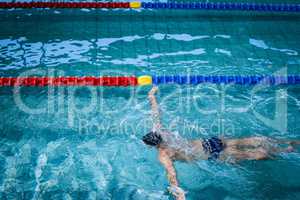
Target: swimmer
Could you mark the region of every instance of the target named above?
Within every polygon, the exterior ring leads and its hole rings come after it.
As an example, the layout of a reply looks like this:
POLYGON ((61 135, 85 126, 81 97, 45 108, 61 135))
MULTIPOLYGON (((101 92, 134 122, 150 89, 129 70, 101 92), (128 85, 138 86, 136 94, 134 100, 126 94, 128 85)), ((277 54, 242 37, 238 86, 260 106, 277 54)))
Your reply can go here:
POLYGON ((252 137, 240 139, 227 139, 215 137, 212 137, 208 139, 190 140, 185 139, 176 134, 170 132, 164 129, 160 122, 160 118, 158 104, 156 100, 155 95, 158 89, 157 87, 153 87, 149 93, 148 96, 151 106, 153 122, 153 130, 142 138, 143 142, 148 145, 156 147, 158 150, 158 157, 161 164, 165 167, 170 187, 168 188, 170 193, 174 196, 176 200, 185 200, 185 194, 184 190, 180 188, 176 175, 176 172, 173 163, 175 161, 191 162, 197 160, 205 160, 209 159, 226 161, 231 160, 230 162, 235 162, 243 160, 263 160, 272 158, 272 155, 283 152, 290 152, 294 151, 295 145, 300 145, 300 141, 279 141, 265 137, 252 137), (279 147, 280 143, 285 145, 288 147, 279 147))

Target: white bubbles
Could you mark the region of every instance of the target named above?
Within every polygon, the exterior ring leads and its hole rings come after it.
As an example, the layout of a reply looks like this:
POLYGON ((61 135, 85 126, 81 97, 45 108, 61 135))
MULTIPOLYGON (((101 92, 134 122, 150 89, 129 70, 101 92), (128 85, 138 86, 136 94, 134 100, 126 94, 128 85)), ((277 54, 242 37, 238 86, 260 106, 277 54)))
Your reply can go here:
POLYGON ((251 38, 250 37, 249 42, 250 44, 256 47, 261 48, 266 50, 267 49, 284 53, 288 55, 297 56, 298 54, 298 52, 294 50, 288 49, 284 49, 273 47, 269 47, 263 40, 259 40, 251 38))

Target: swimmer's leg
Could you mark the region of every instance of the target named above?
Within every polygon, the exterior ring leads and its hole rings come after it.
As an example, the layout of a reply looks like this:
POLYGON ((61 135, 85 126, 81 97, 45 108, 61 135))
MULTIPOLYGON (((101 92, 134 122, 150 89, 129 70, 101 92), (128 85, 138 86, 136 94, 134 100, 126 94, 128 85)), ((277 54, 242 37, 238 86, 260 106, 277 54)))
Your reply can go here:
POLYGON ((241 150, 237 148, 233 147, 226 147, 223 152, 223 154, 221 157, 222 160, 230 160, 230 161, 234 160, 235 163, 235 161, 248 160, 261 160, 272 159, 272 158, 266 149, 265 149, 261 147, 254 149, 245 150, 241 150))
POLYGON ((248 137, 250 138, 236 139, 231 139, 225 140, 226 145, 230 147, 230 146, 233 147, 239 148, 248 147, 256 148, 260 146, 262 146, 272 140, 266 137, 248 137))
MULTIPOLYGON (((225 141, 226 146, 224 150, 224 157, 226 158, 231 157, 237 160, 237 161, 242 160, 259 160, 274 159, 275 154, 293 152, 295 147, 300 144, 300 140, 287 140, 283 141, 275 140, 265 137, 250 137, 252 138, 239 139, 229 140, 225 141), (279 145, 281 144, 286 144, 289 146, 285 147, 281 147, 279 145)), ((225 160, 224 158, 221 160, 225 160)))
POLYGON ((297 146, 300 146, 300 140, 278 140, 277 139, 276 144, 285 144, 289 146, 285 148, 276 148, 275 147, 274 152, 278 153, 285 152, 293 152, 297 146))
POLYGON ((255 148, 259 147, 263 146, 262 147, 270 145, 286 144, 289 145, 289 148, 294 148, 299 145, 300 147, 300 140, 278 140, 266 137, 258 136, 254 137, 252 137, 240 139, 231 139, 225 140, 226 145, 229 146, 233 146, 238 148, 249 147, 255 148))

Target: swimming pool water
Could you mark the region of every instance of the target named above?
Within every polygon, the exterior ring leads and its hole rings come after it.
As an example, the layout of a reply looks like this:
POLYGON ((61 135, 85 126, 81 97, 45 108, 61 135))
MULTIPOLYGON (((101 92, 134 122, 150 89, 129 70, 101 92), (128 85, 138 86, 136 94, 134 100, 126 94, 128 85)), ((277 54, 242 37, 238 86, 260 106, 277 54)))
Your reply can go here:
MULTIPOLYGON (((276 15, 272 14, 199 12, 173 11, 147 11, 63 10, 0 10, 0 76, 37 75, 93 76, 108 75, 217 74, 223 75, 276 74, 300 74, 300 16, 288 14, 276 15)), ((17 90, 3 86, 0 90, 0 171, 0 199, 172 199, 166 189, 168 185, 163 168, 159 164, 155 150, 145 146, 140 139, 151 127, 150 108, 147 98, 148 87, 140 88, 24 88, 17 90)), ((287 139, 300 139, 300 86, 274 86, 266 87, 201 85, 197 86, 161 86, 158 96, 162 112, 162 122, 170 129, 188 138, 197 138, 219 135, 231 138, 259 135, 287 139)), ((187 191, 187 199, 300 199, 300 176, 299 153, 282 154, 275 160, 255 162, 245 162, 235 165, 202 161, 191 164, 176 163, 179 181, 183 189, 187 191)))

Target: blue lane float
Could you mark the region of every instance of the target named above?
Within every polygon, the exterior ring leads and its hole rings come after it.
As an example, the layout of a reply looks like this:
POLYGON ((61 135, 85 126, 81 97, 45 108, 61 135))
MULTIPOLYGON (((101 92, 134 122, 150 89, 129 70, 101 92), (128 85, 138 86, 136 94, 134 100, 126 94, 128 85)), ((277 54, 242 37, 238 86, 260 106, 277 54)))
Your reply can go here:
POLYGON ((184 9, 205 10, 227 10, 248 11, 259 11, 263 12, 267 11, 272 12, 300 12, 300 4, 283 4, 261 3, 238 3, 222 2, 224 3, 218 2, 200 2, 178 3, 170 2, 172 3, 150 2, 143 2, 142 4, 141 2, 141 7, 145 9, 184 9))
POLYGON ((261 76, 256 75, 250 76, 227 76, 219 75, 221 76, 216 75, 216 76, 213 75, 209 76, 195 75, 187 76, 174 75, 172 76, 152 76, 152 83, 156 85, 163 84, 177 84, 181 85, 186 84, 190 84, 194 85, 206 83, 217 84, 227 84, 250 85, 260 84, 281 85, 293 85, 300 84, 300 75, 278 76, 265 76, 261 75, 261 76))

